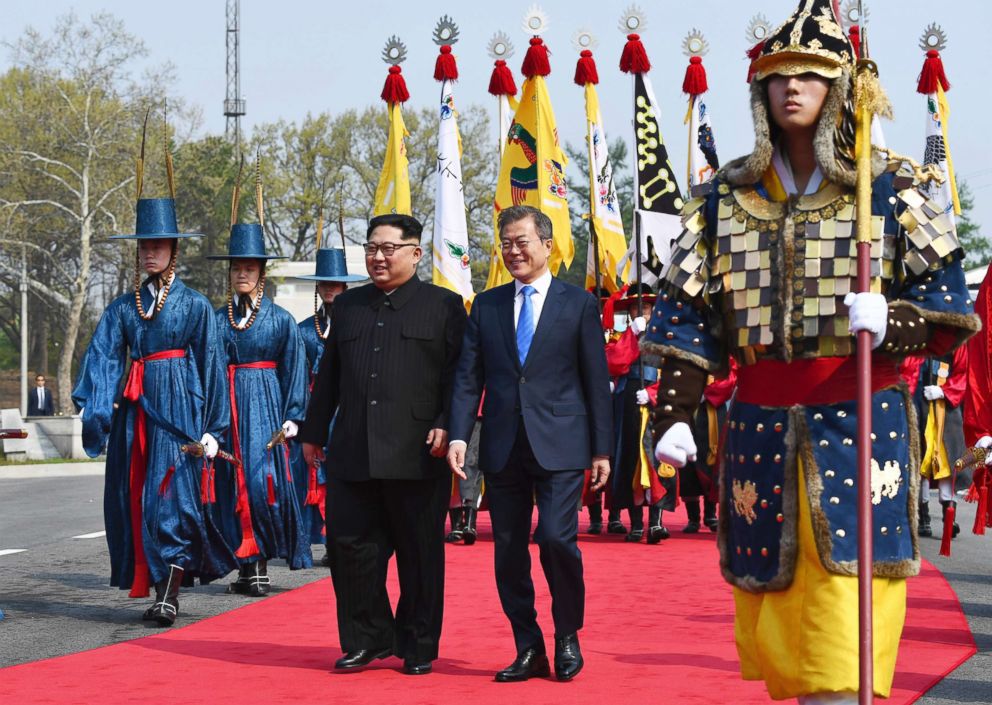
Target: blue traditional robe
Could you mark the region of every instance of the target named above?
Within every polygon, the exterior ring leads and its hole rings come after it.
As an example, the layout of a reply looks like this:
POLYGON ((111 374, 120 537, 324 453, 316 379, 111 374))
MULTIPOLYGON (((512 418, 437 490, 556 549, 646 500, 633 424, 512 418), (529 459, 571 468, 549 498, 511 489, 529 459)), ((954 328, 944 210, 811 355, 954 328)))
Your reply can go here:
MULTIPOLYGON (((325 544, 324 528, 325 522, 323 514, 324 493, 318 490, 318 504, 305 504, 310 488, 310 470, 303 457, 302 444, 298 442, 292 442, 290 447, 294 478, 305 525, 309 531, 311 544, 325 544)), ((316 316, 311 316, 297 324, 304 347, 308 371, 308 387, 316 374, 324 349, 324 339, 318 336, 314 322, 316 316)), ((323 462, 317 466, 316 482, 321 488, 326 486, 326 474, 323 462)))
MULTIPOLYGON (((143 365, 134 361, 171 350, 178 356, 144 362, 143 395, 147 448, 141 507, 142 544, 152 584, 166 579, 170 564, 183 568, 188 576, 199 576, 202 583, 221 577, 237 566, 233 553, 201 503, 203 461, 181 453, 180 446, 209 432, 220 440, 229 422, 223 366, 216 326, 208 299, 174 279, 162 310, 150 320, 140 318, 132 292, 118 297, 104 311, 83 360, 72 399, 82 413, 84 449, 91 458, 107 449, 104 512, 111 567, 111 584, 127 590, 136 582, 134 598, 146 595, 143 575, 135 582, 135 559, 132 527, 130 463, 139 406, 121 395, 128 358, 139 371, 143 365)), ((142 305, 147 312, 155 306, 151 293, 142 287, 142 305)))
MULTIPOLYGON (((307 401, 307 374, 304 350, 295 321, 286 310, 263 298, 254 323, 245 331, 236 330, 229 324, 226 305, 215 312, 228 368, 228 379, 233 378, 233 396, 237 407, 232 412, 232 419, 236 416, 240 448, 235 448, 233 429, 228 438, 232 454, 242 459, 252 526, 259 553, 241 557, 242 562, 284 558, 292 570, 312 566, 310 544, 291 474, 286 447, 279 445, 268 451, 265 446, 286 420, 303 421, 307 401), (234 365, 273 362, 275 367, 231 369, 234 365)), ((242 546, 241 517, 237 514, 238 494, 237 472, 225 463, 226 473, 218 473, 217 504, 225 536, 232 546, 242 546)))

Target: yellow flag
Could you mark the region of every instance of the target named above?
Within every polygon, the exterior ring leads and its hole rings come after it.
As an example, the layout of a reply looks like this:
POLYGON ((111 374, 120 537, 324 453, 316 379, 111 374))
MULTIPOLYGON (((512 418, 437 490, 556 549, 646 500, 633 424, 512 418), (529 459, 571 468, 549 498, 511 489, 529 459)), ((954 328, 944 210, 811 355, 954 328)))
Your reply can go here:
MULTIPOLYGON (((544 212, 552 221, 554 243, 549 264, 552 274, 557 274, 562 264, 568 267, 572 262, 574 251, 569 215, 565 177, 566 157, 559 143, 554 114, 543 76, 535 76, 524 80, 518 108, 507 134, 496 192, 494 218, 505 208, 515 205, 530 205, 544 212)), ((498 246, 498 232, 496 232, 489 277, 486 288, 508 283, 512 278, 503 265, 498 246)))
POLYGON ((412 215, 407 153, 404 139, 408 134, 402 117, 400 102, 389 104, 389 129, 386 153, 375 195, 373 216, 393 213, 412 215))
POLYGON ((593 83, 585 83, 585 96, 587 127, 587 139, 589 150, 590 212, 596 235, 598 253, 593 253, 591 237, 587 260, 586 288, 599 287, 595 280, 595 257, 599 258, 601 283, 611 294, 617 290, 616 274, 619 262, 625 255, 627 246, 609 154, 607 141, 596 90, 593 83))

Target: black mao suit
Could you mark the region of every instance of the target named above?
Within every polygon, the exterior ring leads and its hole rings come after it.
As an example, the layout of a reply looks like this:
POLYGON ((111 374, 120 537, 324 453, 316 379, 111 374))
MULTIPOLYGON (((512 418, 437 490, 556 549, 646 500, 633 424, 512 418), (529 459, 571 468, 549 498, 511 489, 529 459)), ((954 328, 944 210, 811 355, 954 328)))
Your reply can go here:
POLYGON ((518 653, 530 647, 544 653, 543 635, 537 623, 528 547, 534 498, 538 508, 537 540, 543 569, 550 589, 556 638, 571 634, 583 627, 584 589, 581 555, 577 546, 577 508, 585 471, 593 456, 611 456, 613 444, 611 400, 601 325, 595 300, 587 292, 552 278, 525 362, 521 366, 517 349, 514 314, 515 287, 513 283, 486 291, 475 298, 460 357, 451 412, 450 440, 468 440, 483 387, 485 391, 479 461, 485 477, 494 534, 496 583, 503 608, 511 623, 518 653))
POLYGON ((327 544, 336 599, 341 646, 344 651, 393 649, 398 657, 419 662, 437 659, 442 620, 444 575, 443 526, 451 480, 444 459, 429 456, 426 438, 431 428, 446 428, 454 373, 467 317, 460 295, 413 278, 388 295, 373 284, 346 291, 335 299, 332 313, 333 327, 327 339, 300 439, 321 446, 327 443, 327 544), (401 594, 394 619, 385 586, 388 559, 395 551, 401 594), (336 413, 333 429, 328 443, 328 426, 336 413))

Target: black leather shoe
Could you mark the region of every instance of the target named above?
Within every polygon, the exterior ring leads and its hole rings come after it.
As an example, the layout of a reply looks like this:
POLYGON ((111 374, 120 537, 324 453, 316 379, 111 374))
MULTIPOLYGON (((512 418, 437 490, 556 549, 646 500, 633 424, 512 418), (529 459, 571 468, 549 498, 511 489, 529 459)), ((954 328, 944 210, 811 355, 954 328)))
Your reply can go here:
POLYGON ((464 509, 465 523, 463 533, 463 541, 464 545, 469 546, 473 545, 476 541, 477 537, 477 509, 473 506, 466 506, 464 509))
POLYGON ((404 660, 403 673, 410 675, 424 675, 432 672, 432 661, 419 662, 411 660, 404 660))
POLYGON ((643 537, 643 529, 632 529, 625 537, 625 542, 640 542, 643 537))
POLYGON ((610 534, 626 534, 626 529, 623 524, 620 520, 612 520, 608 522, 607 532, 610 534))
POLYGON ((556 680, 566 682, 576 677, 583 668, 584 663, 579 646, 577 634, 572 634, 555 638, 555 656, 554 660, 556 680))
POLYGON ((662 525, 649 526, 647 541, 648 544, 658 544, 661 540, 669 538, 670 534, 667 528, 662 525))
POLYGON ((589 526, 586 533, 592 535, 597 535, 601 534, 602 530, 602 522, 600 521, 598 522, 590 522, 589 526))
POLYGON ((535 648, 529 648, 519 653, 511 665, 495 674, 494 680, 498 682, 518 682, 537 677, 545 678, 550 676, 550 666, 546 653, 539 653, 535 648))
POLYGON ((392 653, 391 648, 381 649, 361 649, 347 653, 335 662, 334 667, 337 670, 350 670, 360 668, 366 666, 375 660, 389 657, 392 653))

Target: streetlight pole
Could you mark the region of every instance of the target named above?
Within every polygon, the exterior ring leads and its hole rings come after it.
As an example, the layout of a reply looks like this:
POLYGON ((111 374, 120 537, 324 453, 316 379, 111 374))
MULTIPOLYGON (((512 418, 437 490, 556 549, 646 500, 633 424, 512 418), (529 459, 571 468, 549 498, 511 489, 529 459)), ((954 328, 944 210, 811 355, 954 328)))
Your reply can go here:
POLYGON ((27 416, 28 396, 28 301, 27 297, 28 291, 26 257, 26 247, 22 244, 22 261, 20 287, 21 297, 21 310, 20 323, 21 343, 20 366, 21 388, 21 416, 27 416))

